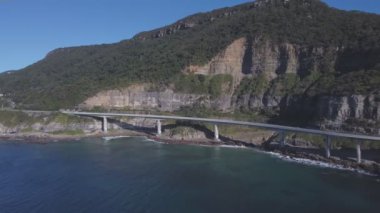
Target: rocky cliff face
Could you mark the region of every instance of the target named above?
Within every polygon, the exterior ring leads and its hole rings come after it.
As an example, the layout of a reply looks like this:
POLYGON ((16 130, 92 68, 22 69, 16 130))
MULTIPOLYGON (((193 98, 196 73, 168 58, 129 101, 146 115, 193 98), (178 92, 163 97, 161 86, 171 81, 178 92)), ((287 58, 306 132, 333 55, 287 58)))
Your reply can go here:
POLYGON ((305 115, 312 115, 328 127, 341 127, 344 123, 353 119, 377 123, 380 119, 380 99, 374 95, 357 95, 337 96, 321 95, 309 97, 304 97, 317 80, 310 77, 312 73, 319 73, 318 75, 331 72, 337 67, 341 66, 339 58, 344 54, 344 48, 336 47, 301 46, 288 43, 277 43, 264 39, 241 38, 236 40, 225 49, 204 65, 191 65, 182 70, 185 75, 192 74, 211 76, 222 74, 227 74, 233 76, 234 88, 232 94, 222 94, 221 96, 212 98, 206 94, 185 94, 176 92, 174 87, 169 87, 161 91, 150 91, 148 86, 144 85, 136 86, 136 85, 120 90, 114 90, 104 91, 88 99, 83 103, 82 107, 89 108, 97 106, 107 108, 126 108, 135 110, 144 109, 155 109, 163 111, 174 111, 179 109, 183 106, 191 106, 197 104, 201 104, 207 107, 224 111, 231 111, 241 109, 253 110, 274 109, 282 113, 295 112, 306 112, 305 115), (241 92, 242 80, 254 81, 259 76, 264 76, 263 81, 267 81, 266 86, 260 90, 250 90, 241 92), (299 85, 290 86, 291 82, 281 81, 286 76, 291 76, 299 81, 299 85), (295 96, 290 89, 296 86, 300 87, 295 96))
POLYGON ((208 107, 216 107, 217 109, 225 111, 231 108, 231 96, 226 95, 212 100, 208 95, 188 94, 177 93, 170 89, 159 92, 153 92, 132 86, 122 90, 111 90, 98 93, 97 95, 86 100, 81 106, 83 108, 90 109, 95 107, 120 109, 139 110, 147 110, 151 109, 163 111, 169 111, 169 112, 178 110, 184 106, 191 106, 197 104, 201 104, 208 107))
POLYGON ((358 95, 353 95, 351 96, 329 97, 324 97, 320 98, 319 104, 318 108, 319 108, 319 115, 325 115, 326 118, 339 124, 340 123, 350 118, 380 120, 380 102, 376 101, 373 95, 368 96, 358 95))
POLYGON ((242 38, 235 41, 211 60, 211 61, 204 65, 203 66, 191 65, 187 67, 183 70, 186 74, 191 73, 196 74, 209 75, 228 74, 233 76, 235 85, 237 85, 244 76, 246 74, 244 69, 245 69, 244 65, 248 47, 246 38, 242 38))
MULTIPOLYGON (((302 47, 285 43, 285 44, 276 45, 268 41, 254 40, 245 38, 241 38, 235 41, 206 64, 202 66, 196 65, 191 65, 182 70, 186 74, 214 75, 223 74, 228 74, 232 76, 234 80, 234 88, 238 88, 241 81, 244 77, 256 78, 254 77, 260 74, 264 74, 270 81, 283 74, 293 73, 301 76, 305 76, 313 70, 316 70, 322 67, 332 66, 333 61, 327 62, 319 59, 332 50, 324 48, 302 47)), ((173 111, 178 109, 182 106, 192 105, 201 101, 208 106, 215 106, 220 110, 226 110, 236 108, 240 108, 255 109, 267 107, 276 107, 280 104, 282 97, 269 91, 254 95, 248 94, 243 94, 238 97, 233 94, 226 94, 211 101, 207 95, 191 94, 183 94, 175 92, 173 88, 168 88, 164 91, 158 92, 151 92, 145 85, 139 86, 135 85, 125 89, 104 91, 86 100, 83 105, 88 108, 97 106, 104 107, 108 107, 138 109, 147 109, 154 108, 166 111, 173 111)))
POLYGON ((325 126, 328 128, 339 128, 343 127, 349 130, 354 131, 371 133, 380 134, 380 100, 373 95, 354 95, 350 96, 342 96, 336 97, 332 96, 328 97, 321 97, 318 101, 318 114, 320 117, 325 119, 325 126))
POLYGON ((121 108, 134 110, 151 109, 163 111, 174 111, 178 110, 183 106, 191 106, 201 104, 207 107, 222 111, 231 111, 243 108, 251 110, 269 109, 267 108, 277 109, 281 111, 294 113, 298 116, 312 116, 307 118, 319 120, 318 125, 330 129, 341 129, 346 122, 348 124, 344 126, 347 129, 362 132, 379 133, 380 122, 380 102, 374 95, 330 96, 321 96, 316 99, 300 102, 298 98, 293 97, 271 96, 262 95, 256 96, 245 95, 241 97, 233 96, 222 96, 212 100, 208 95, 181 94, 171 91, 157 92, 135 91, 126 89, 124 90, 114 90, 101 93, 94 97, 86 101, 84 107, 89 108, 96 107, 115 108, 121 108), (354 126, 363 126, 358 129, 354 126))
POLYGON ((93 97, 90 98, 84 102, 83 107, 90 108, 94 107, 113 108, 127 108, 132 110, 153 109, 158 109, 164 111, 171 111, 178 110, 182 106, 191 105, 195 103, 200 100, 204 96, 199 95, 189 94, 183 94, 175 93, 170 89, 160 92, 150 92, 146 87, 142 86, 132 86, 122 90, 111 90, 102 92, 93 97))
POLYGON ((287 43, 277 44, 268 40, 241 38, 235 41, 204 66, 189 66, 183 71, 191 73, 208 75, 223 74, 230 74, 236 79, 241 80, 244 76, 251 75, 255 75, 263 73, 271 80, 282 74, 289 73, 293 73, 302 76, 306 76, 315 70, 324 70, 321 68, 334 67, 338 53, 340 49, 338 47, 334 48, 328 47, 304 47, 287 43), (323 60, 328 55, 334 56, 328 60, 323 60))

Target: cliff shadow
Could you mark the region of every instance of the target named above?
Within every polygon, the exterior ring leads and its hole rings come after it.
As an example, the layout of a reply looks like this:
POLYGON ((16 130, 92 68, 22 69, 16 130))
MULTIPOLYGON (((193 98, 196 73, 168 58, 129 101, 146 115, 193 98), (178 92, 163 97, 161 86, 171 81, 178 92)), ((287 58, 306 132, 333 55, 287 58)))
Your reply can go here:
POLYGON ((280 100, 280 108, 277 115, 273 116, 268 119, 268 123, 297 127, 310 128, 315 128, 319 129, 320 126, 321 116, 319 116, 318 105, 318 97, 310 97, 302 95, 296 96, 289 96, 287 95, 280 100))
MULTIPOLYGON (((113 118, 109 118, 107 119, 109 123, 115 125, 119 128, 124 130, 128 130, 138 132, 147 134, 151 135, 155 135, 155 134, 157 130, 155 126, 153 127, 138 126, 113 118)), ((98 118, 94 118, 101 121, 103 120, 99 118, 98 118)))
POLYGON ((110 120, 109 118, 109 122, 116 125, 120 128, 125 130, 129 130, 143 133, 152 135, 156 134, 157 130, 157 128, 155 125, 154 127, 150 126, 151 127, 141 126, 139 124, 139 126, 131 124, 126 122, 111 118, 110 120))
POLYGON ((251 69, 253 65, 253 39, 251 38, 247 38, 246 45, 245 53, 244 53, 242 66, 242 70, 243 74, 252 74, 252 70, 251 69))
POLYGON ((207 139, 213 139, 214 137, 214 132, 209 129, 205 126, 196 122, 182 121, 178 121, 174 124, 171 124, 163 125, 163 131, 172 130, 178 127, 187 127, 195 129, 197 131, 203 132, 205 135, 207 139))
POLYGON ((360 70, 367 70, 375 68, 380 60, 380 49, 368 49, 356 50, 351 48, 347 48, 339 54, 335 63, 335 70, 344 71, 345 73, 360 70))
POLYGON ((288 68, 288 63, 289 57, 288 53, 286 49, 282 47, 279 51, 280 51, 279 60, 280 63, 275 72, 279 75, 281 75, 285 74, 288 68))
MULTIPOLYGON (((163 130, 169 130, 173 129, 177 127, 187 127, 195 129, 197 131, 203 132, 208 140, 214 140, 214 131, 211 130, 204 125, 197 122, 187 122, 179 121, 174 124, 170 124, 166 125, 163 126, 163 130)), ((236 139, 223 135, 219 132, 219 138, 222 143, 229 145, 235 145, 251 147, 255 147, 257 146, 253 144, 248 142, 236 139)))

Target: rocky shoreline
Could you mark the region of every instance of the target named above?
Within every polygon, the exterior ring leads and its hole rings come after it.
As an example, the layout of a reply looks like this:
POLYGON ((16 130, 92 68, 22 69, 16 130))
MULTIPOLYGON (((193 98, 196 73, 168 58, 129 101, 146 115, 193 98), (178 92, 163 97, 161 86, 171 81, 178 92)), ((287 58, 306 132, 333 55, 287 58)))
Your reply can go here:
POLYGON ((108 137, 124 135, 127 136, 147 136, 147 134, 136 132, 128 131, 124 131, 122 132, 114 132, 105 134, 101 132, 94 132, 90 134, 77 135, 73 135, 59 134, 57 135, 45 133, 39 133, 17 134, 6 134, 0 135, 0 140, 19 141, 19 142, 32 143, 41 143, 60 142, 70 140, 80 140, 86 138, 99 138, 108 136, 108 137))
POLYGON ((16 141, 20 142, 31 143, 36 143, 43 144, 52 142, 56 142, 66 140, 79 140, 86 137, 91 137, 89 136, 72 136, 64 135, 66 136, 59 135, 61 136, 56 136, 45 134, 31 134, 27 135, 0 135, 0 140, 16 141))
POLYGON ((162 142, 166 144, 184 144, 201 145, 212 146, 229 145, 241 147, 252 148, 268 153, 275 153, 281 156, 285 159, 293 161, 300 162, 304 160, 309 160, 314 161, 316 165, 321 164, 325 165, 329 164, 331 168, 336 168, 364 173, 377 176, 380 176, 380 164, 377 162, 365 160, 361 163, 357 163, 354 159, 345 159, 333 156, 329 158, 323 157, 323 151, 315 148, 312 152, 307 149, 303 151, 299 151, 295 150, 288 146, 281 148, 276 144, 272 144, 268 146, 260 146, 249 143, 235 142, 228 141, 228 142, 209 140, 201 140, 195 141, 191 140, 183 140, 165 139, 157 137, 148 137, 149 139, 158 141, 162 142))
POLYGON ((70 140, 74 140, 78 141, 84 138, 102 138, 106 137, 131 136, 140 136, 147 137, 148 139, 168 144, 198 145, 209 146, 216 146, 225 145, 252 148, 268 153, 275 153, 285 160, 288 160, 302 163, 307 160, 314 161, 316 165, 321 164, 329 164, 331 168, 338 168, 353 171, 361 171, 359 172, 373 175, 380 176, 380 165, 378 162, 365 160, 359 164, 353 159, 345 159, 333 156, 329 158, 324 157, 322 151, 318 149, 311 150, 306 148, 303 150, 300 148, 295 149, 289 145, 281 149, 277 144, 261 145, 257 145, 240 141, 217 141, 209 139, 186 140, 169 138, 170 137, 158 137, 152 134, 136 132, 115 132, 106 134, 98 133, 74 136, 70 135, 54 135, 41 133, 31 134, 0 135, 0 140, 15 141, 19 142, 45 144, 53 142, 61 142, 70 140))
POLYGON ((315 153, 320 150, 315 150, 315 152, 305 151, 298 152, 289 148, 280 148, 277 146, 275 146, 271 149, 263 149, 264 151, 277 153, 281 155, 286 157, 287 159, 296 161, 300 161, 300 159, 306 159, 325 164, 334 165, 331 167, 354 171, 358 171, 362 173, 370 174, 376 176, 380 176, 380 165, 378 162, 367 160, 362 160, 362 163, 357 163, 355 158, 343 158, 335 156, 331 156, 330 158, 327 158, 322 154, 315 153))

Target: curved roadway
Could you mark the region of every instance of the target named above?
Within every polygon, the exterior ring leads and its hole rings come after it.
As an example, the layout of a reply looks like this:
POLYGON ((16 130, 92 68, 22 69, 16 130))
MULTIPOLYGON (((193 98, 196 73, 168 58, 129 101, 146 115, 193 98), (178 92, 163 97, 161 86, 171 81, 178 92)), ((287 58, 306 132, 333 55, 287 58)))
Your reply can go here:
POLYGON ((341 137, 362 140, 380 141, 380 136, 365 135, 361 134, 348 133, 329 131, 320 130, 294 127, 279 125, 260 123, 253 122, 239 121, 220 119, 205 118, 189 117, 175 116, 157 115, 139 114, 117 113, 105 113, 89 112, 67 111, 60 111, 63 113, 73 115, 89 116, 102 117, 118 117, 122 116, 126 117, 145 118, 161 120, 169 119, 170 120, 196 121, 217 124, 236 125, 254 127, 268 129, 278 131, 284 131, 304 133, 335 137, 341 137))

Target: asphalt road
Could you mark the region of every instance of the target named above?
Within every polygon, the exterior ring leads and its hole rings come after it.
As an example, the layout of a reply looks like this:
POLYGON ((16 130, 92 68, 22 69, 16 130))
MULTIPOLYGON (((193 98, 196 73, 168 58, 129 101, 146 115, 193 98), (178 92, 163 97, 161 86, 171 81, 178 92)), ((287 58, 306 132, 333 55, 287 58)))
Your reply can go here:
POLYGON ((359 134, 328 131, 287 126, 270 124, 262 123, 251 122, 230 120, 205 118, 191 117, 174 116, 142 114, 115 113, 106 113, 88 112, 66 111, 60 111, 63 113, 73 115, 85 116, 106 117, 119 117, 121 116, 139 118, 144 118, 162 120, 171 120, 194 121, 203 122, 208 123, 230 125, 236 125, 253 127, 273 130, 278 131, 295 132, 313 134, 334 137, 341 137, 360 140, 365 140, 380 141, 380 136, 376 136, 359 134))

